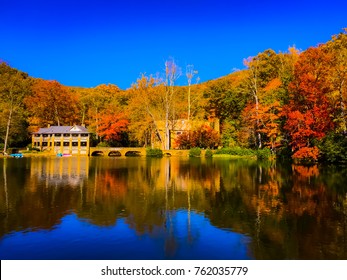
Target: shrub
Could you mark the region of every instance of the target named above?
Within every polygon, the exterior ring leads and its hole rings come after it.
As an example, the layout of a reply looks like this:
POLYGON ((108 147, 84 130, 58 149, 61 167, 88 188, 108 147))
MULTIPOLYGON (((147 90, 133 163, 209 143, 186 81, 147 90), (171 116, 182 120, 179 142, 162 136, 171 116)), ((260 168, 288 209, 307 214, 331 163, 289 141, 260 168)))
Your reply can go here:
POLYGON ((211 158, 213 155, 213 153, 211 149, 207 149, 205 152, 205 157, 211 158))
POLYGON ((215 152, 217 154, 225 154, 239 156, 255 156, 257 152, 251 149, 242 148, 238 147, 234 147, 232 148, 224 148, 220 149, 215 152))
POLYGON ((201 149, 197 147, 193 147, 195 148, 191 148, 189 151, 189 157, 200 157, 201 155, 201 149))
POLYGON ((338 134, 332 133, 325 137, 319 145, 319 147, 321 151, 321 156, 320 160, 321 160, 330 164, 347 164, 347 140, 346 136, 338 134))
POLYGON ((103 142, 105 141, 99 143, 98 142, 97 147, 110 147, 110 144, 107 142, 103 142))
POLYGON ((271 150, 267 148, 263 148, 265 149, 260 149, 256 151, 257 159, 260 160, 268 160, 271 156, 271 150))
POLYGON ((7 152, 7 154, 19 153, 20 149, 18 148, 8 148, 6 152, 7 152))
POLYGON ((276 152, 276 158, 283 161, 292 161, 292 155, 293 153, 291 147, 288 145, 283 145, 283 146, 279 148, 276 152))
POLYGON ((296 163, 305 164, 311 164, 317 162, 319 154, 319 149, 316 147, 304 147, 302 148, 301 148, 293 154, 293 158, 296 163))
POLYGON ((195 130, 193 130, 188 133, 189 132, 184 132, 177 137, 175 141, 175 147, 177 147, 181 149, 187 149, 195 147, 206 148, 213 148, 217 147, 220 141, 220 137, 217 131, 210 127, 206 125, 202 125, 195 130))
POLYGON ((146 151, 146 156, 149 157, 163 157, 163 151, 161 149, 157 148, 147 148, 146 151))
POLYGON ((39 151, 41 150, 37 147, 33 147, 31 143, 27 145, 27 151, 39 151))

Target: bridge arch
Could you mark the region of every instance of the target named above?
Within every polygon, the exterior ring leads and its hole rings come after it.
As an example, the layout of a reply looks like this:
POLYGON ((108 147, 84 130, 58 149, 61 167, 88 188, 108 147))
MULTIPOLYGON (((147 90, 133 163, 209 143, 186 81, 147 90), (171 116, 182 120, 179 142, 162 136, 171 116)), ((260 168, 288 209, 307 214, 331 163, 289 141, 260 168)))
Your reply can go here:
POLYGON ((122 157, 126 156, 127 157, 142 156, 146 156, 146 148, 140 147, 90 147, 89 151, 89 155, 92 156, 101 156, 118 157, 122 157))
POLYGON ((111 157, 121 157, 122 155, 120 151, 112 151, 108 153, 108 156, 111 157))
POLYGON ((93 151, 91 154, 91 156, 104 156, 104 153, 101 151, 93 151))
POLYGON ((141 156, 141 152, 140 151, 136 151, 130 150, 126 152, 125 155, 127 157, 137 157, 141 156))

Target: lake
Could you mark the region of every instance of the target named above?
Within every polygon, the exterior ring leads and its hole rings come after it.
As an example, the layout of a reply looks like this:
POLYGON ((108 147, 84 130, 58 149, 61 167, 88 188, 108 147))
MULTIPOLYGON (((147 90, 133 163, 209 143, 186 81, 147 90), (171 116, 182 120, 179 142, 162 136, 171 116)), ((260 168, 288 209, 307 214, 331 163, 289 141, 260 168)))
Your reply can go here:
POLYGON ((142 260, 163 259, 299 259, 347 259, 347 169, 332 167, 308 167, 252 160, 224 158, 169 158, 155 159, 142 157, 128 158, 81 157, 59 158, 49 157, 18 159, 0 158, 0 259, 51 259, 55 260, 70 259, 138 259, 142 260))

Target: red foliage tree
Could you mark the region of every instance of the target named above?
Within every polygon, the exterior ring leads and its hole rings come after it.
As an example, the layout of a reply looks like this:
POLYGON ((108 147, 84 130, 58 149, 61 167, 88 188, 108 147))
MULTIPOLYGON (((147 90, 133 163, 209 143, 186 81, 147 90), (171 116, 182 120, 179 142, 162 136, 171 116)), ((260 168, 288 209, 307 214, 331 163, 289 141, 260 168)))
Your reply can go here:
POLYGON ((290 137, 290 144, 294 153, 293 157, 299 159, 307 158, 308 159, 316 160, 319 152, 318 148, 314 148, 313 140, 323 138, 327 132, 333 128, 332 113, 332 109, 328 101, 328 95, 331 90, 331 84, 328 77, 329 73, 329 67, 332 57, 321 47, 311 48, 301 54, 298 61, 295 66, 294 80, 289 85, 290 96, 291 98, 289 103, 284 109, 284 114, 287 119, 284 127, 290 137))
POLYGON ((179 135, 175 140, 175 147, 183 149, 188 149, 193 147, 208 148, 213 148, 217 147, 220 141, 220 137, 217 131, 214 130, 214 129, 207 125, 202 125, 196 129, 189 132, 185 132, 179 135))

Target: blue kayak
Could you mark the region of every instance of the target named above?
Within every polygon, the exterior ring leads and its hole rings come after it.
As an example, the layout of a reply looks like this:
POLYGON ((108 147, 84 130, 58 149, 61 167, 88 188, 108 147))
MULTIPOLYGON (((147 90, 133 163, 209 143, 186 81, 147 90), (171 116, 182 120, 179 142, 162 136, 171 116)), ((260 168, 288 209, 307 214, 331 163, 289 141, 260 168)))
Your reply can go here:
POLYGON ((23 158, 23 154, 21 153, 13 153, 9 155, 12 157, 19 158, 23 158))

